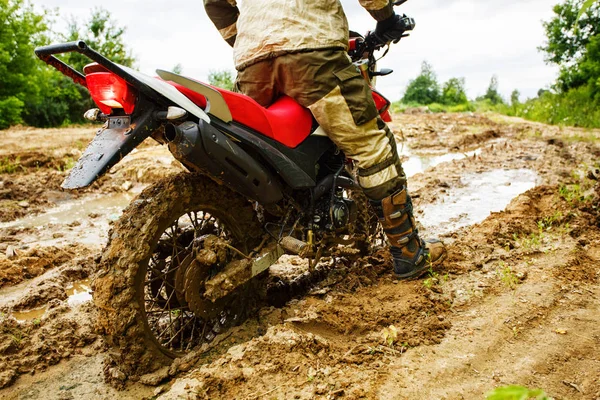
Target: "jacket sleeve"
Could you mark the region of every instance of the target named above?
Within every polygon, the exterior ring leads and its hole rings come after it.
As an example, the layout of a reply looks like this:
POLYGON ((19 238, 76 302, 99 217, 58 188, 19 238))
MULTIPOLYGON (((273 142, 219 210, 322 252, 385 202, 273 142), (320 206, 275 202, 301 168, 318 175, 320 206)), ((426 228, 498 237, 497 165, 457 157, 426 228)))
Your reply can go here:
POLYGON ((219 31, 219 32, 228 44, 232 46, 234 45, 237 33, 237 28, 236 24, 239 14, 239 10, 236 3, 236 0, 204 0, 204 6, 208 16, 219 31))
POLYGON ((386 19, 394 14, 393 7, 391 0, 359 0, 360 4, 370 13, 372 17, 378 21, 381 21, 386 19))

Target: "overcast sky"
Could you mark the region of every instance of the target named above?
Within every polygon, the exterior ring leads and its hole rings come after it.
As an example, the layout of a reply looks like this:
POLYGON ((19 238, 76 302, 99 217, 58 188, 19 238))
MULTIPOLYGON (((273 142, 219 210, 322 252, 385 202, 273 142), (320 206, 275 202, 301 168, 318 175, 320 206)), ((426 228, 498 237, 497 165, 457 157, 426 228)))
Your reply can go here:
MULTIPOLYGON (((541 21, 552 17, 552 6, 559 0, 409 0, 406 4, 396 9, 414 18, 417 25, 413 34, 392 48, 378 66, 394 69, 394 74, 378 79, 378 89, 393 101, 399 99, 408 82, 419 73, 421 62, 425 60, 432 64, 441 83, 452 77, 465 77, 469 97, 473 98, 484 93, 493 74, 499 77, 500 91, 507 98, 514 88, 520 90, 522 99, 535 96, 538 90, 552 83, 558 70, 544 63, 543 56, 536 48, 545 42, 541 21)), ((99 5, 111 12, 118 25, 127 27, 125 41, 137 59, 137 68, 146 74, 153 74, 156 68, 171 70, 178 63, 183 66, 183 74, 205 81, 210 70, 230 69, 233 73, 232 51, 222 39, 206 15, 201 0, 190 1, 138 0, 105 0, 101 2, 88 0, 32 0, 36 6, 60 10, 55 29, 64 29, 66 19, 71 16, 84 21, 92 8, 99 5)), ((342 0, 351 28, 363 33, 374 28, 375 22, 356 0, 342 0)))

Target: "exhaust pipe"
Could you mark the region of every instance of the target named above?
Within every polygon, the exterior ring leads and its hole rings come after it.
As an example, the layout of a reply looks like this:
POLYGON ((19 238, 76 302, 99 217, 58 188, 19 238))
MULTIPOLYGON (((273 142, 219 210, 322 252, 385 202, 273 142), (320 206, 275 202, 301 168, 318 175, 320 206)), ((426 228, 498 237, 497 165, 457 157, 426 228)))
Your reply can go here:
POLYGON ((165 125, 164 134, 164 136, 168 143, 175 142, 179 142, 180 141, 182 136, 182 132, 180 128, 172 123, 169 123, 165 125))
POLYGON ((168 142, 169 149, 176 159, 186 166, 189 170, 204 173, 223 183, 231 189, 263 204, 272 204, 282 199, 283 195, 278 182, 269 170, 250 155, 236 143, 204 120, 200 120, 198 124, 191 121, 186 121, 179 125, 169 123, 165 125, 165 138, 168 142))

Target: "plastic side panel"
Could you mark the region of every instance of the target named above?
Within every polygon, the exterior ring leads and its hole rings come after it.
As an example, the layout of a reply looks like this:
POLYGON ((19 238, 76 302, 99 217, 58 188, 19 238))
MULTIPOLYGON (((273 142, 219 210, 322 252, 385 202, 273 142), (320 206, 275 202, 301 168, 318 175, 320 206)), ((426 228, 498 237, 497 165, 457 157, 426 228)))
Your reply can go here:
POLYGON ((204 111, 184 95, 171 85, 159 79, 150 77, 132 69, 124 66, 118 65, 125 71, 160 94, 197 117, 205 121, 210 123, 210 119, 204 111))
POLYGON ((166 81, 170 84, 173 85, 176 89, 182 93, 191 100, 197 105, 203 109, 206 109, 207 103, 206 98, 202 95, 172 81, 166 81))
POLYGON ((230 110, 221 93, 213 87, 184 76, 163 70, 156 70, 157 74, 163 79, 167 81, 173 81, 195 92, 204 96, 208 101, 208 108, 206 111, 225 122, 229 122, 233 119, 230 110))
POLYGON ((240 193, 247 197, 258 201, 264 204, 270 204, 279 201, 283 195, 278 183, 270 173, 261 164, 225 135, 210 125, 202 121, 198 124, 188 121, 179 126, 182 132, 181 140, 169 143, 169 149, 175 157, 191 170, 202 172, 225 184, 231 189, 240 193))
POLYGON ((265 114, 265 109, 248 96, 224 90, 220 90, 231 111, 234 121, 247 126, 260 133, 271 138, 275 138, 269 121, 265 114))
POLYGON ((305 171, 295 162, 276 147, 277 145, 285 147, 272 139, 261 136, 242 127, 231 124, 212 123, 219 129, 227 133, 259 153, 284 180, 287 184, 293 188, 309 188, 315 186, 315 179, 305 171))
POLYGON ((291 148, 295 148, 305 140, 310 134, 312 129, 313 119, 312 113, 308 109, 303 107, 290 97, 282 97, 267 109, 275 140, 291 148))

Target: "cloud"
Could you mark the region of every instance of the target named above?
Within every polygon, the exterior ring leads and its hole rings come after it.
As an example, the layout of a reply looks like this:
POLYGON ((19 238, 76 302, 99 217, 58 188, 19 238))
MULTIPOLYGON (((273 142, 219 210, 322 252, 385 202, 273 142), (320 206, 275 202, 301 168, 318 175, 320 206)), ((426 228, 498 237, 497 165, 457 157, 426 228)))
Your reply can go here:
MULTIPOLYGON (((380 62, 380 66, 394 69, 396 73, 378 80, 378 89, 392 100, 398 99, 409 80, 417 76, 422 61, 427 60, 432 64, 441 82, 456 76, 465 77, 469 96, 474 97, 484 93, 492 75, 498 75, 502 94, 507 98, 513 89, 519 89, 524 96, 535 96, 538 89, 550 85, 556 76, 557 69, 544 64, 543 55, 536 49, 546 40, 541 22, 552 17, 552 5, 546 0, 506 0, 501 2, 474 0, 410 0, 397 10, 415 18, 417 26, 412 35, 392 47, 386 58, 380 62)), ((106 0, 100 5, 111 12, 118 24, 128 28, 124 39, 138 60, 138 67, 143 73, 153 74, 156 68, 169 69, 180 63, 185 74, 205 81, 210 70, 233 69, 231 49, 222 39, 206 15, 201 1, 115 0, 106 0)), ((72 15, 79 20, 85 19, 98 3, 90 0, 44 0, 38 7, 60 8, 57 28, 65 28, 65 18, 72 15)), ((362 32, 374 29, 375 22, 356 0, 342 0, 352 29, 362 32)))

